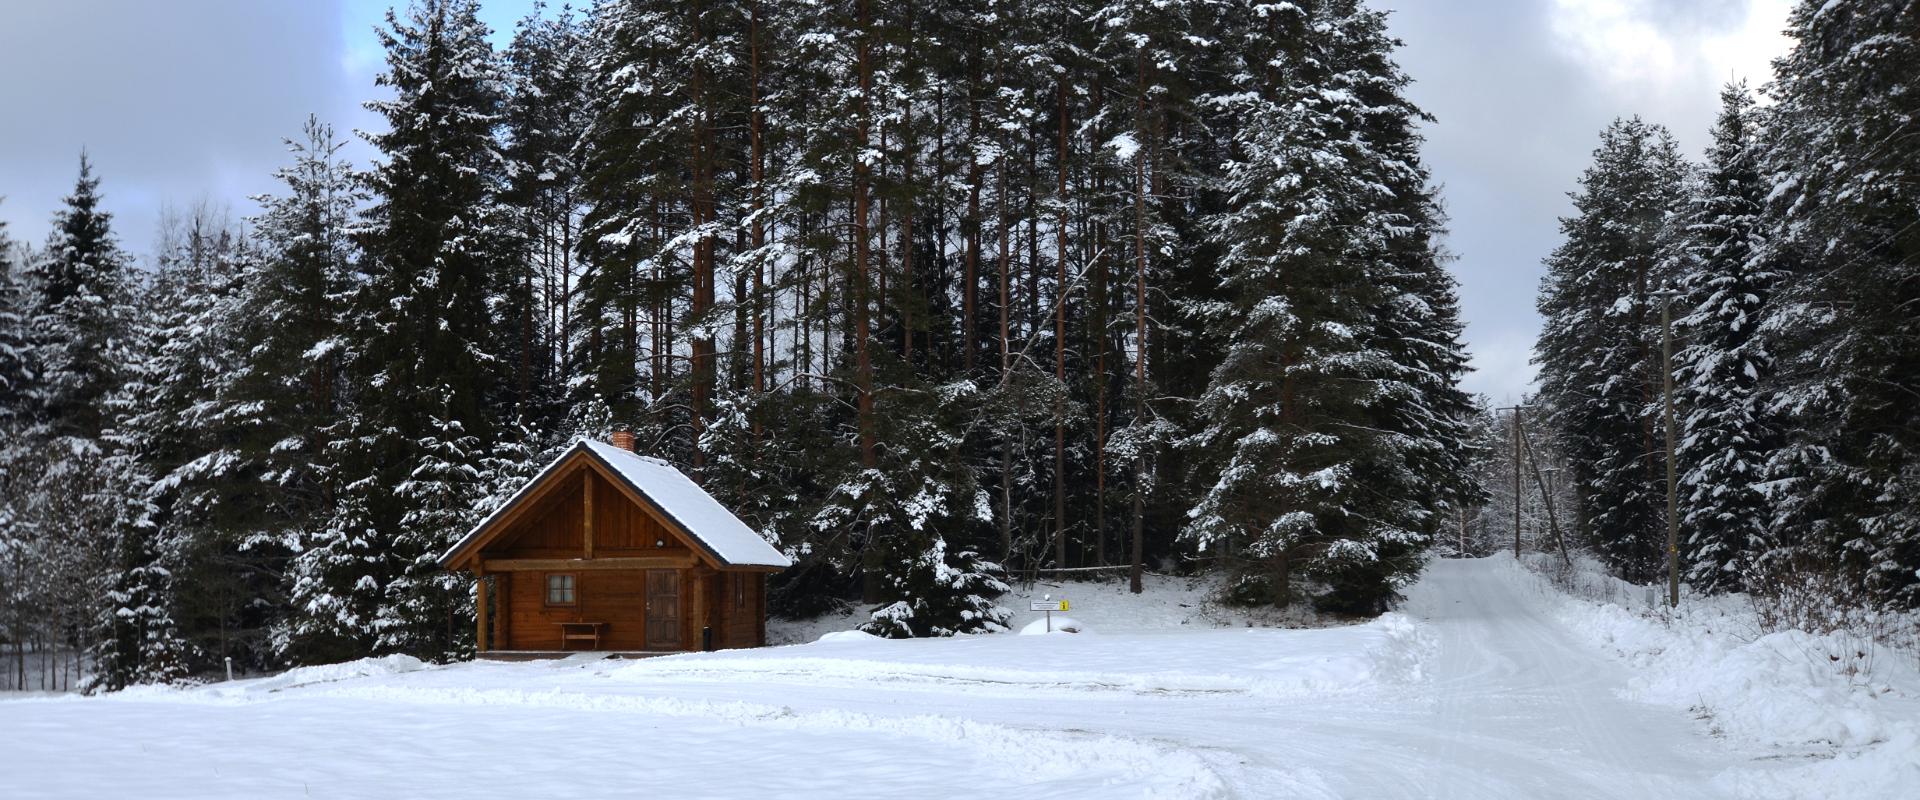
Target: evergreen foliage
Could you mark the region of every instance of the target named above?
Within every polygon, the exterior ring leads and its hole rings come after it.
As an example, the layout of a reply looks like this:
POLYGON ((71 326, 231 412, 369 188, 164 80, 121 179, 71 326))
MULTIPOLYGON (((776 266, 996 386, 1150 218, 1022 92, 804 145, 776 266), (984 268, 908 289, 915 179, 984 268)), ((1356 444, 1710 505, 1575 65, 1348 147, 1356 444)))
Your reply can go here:
POLYGON ((1868 608, 1920 606, 1920 514, 1915 503, 1920 453, 1915 407, 1920 299, 1914 254, 1920 251, 1920 201, 1912 177, 1920 168, 1920 145, 1906 132, 1915 116, 1920 44, 1912 4, 1895 0, 1803 0, 1788 18, 1793 48, 1776 63, 1770 106, 1757 105, 1741 85, 1727 87, 1707 158, 1678 191, 1681 169, 1664 134, 1636 120, 1611 126, 1576 198, 1580 213, 1567 221, 1539 305, 1549 321, 1536 351, 1554 435, 1567 448, 1586 538, 1630 579, 1649 579, 1664 559, 1658 403, 1657 324, 1647 290, 1677 283, 1676 399, 1683 428, 1678 447, 1683 568, 1695 590, 1777 592, 1784 586, 1819 586, 1839 603, 1868 608))
POLYGON ((8 238, 4 222, 0 222, 0 422, 18 420, 27 413, 28 390, 33 381, 31 362, 31 345, 27 324, 27 286, 16 259, 15 244, 8 238))
POLYGON ((1714 139, 1693 196, 1675 221, 1672 267, 1685 294, 1678 303, 1691 312, 1674 322, 1677 336, 1687 343, 1675 353, 1676 391, 1682 409, 1678 455, 1682 470, 1684 550, 1690 584, 1706 592, 1741 588, 1752 571, 1747 559, 1768 549, 1769 508, 1761 488, 1765 461, 1777 442, 1760 387, 1772 372, 1772 360, 1758 327, 1773 291, 1774 278, 1767 265, 1755 259, 1761 244, 1765 191, 1757 167, 1756 115, 1752 98, 1743 85, 1729 85, 1722 93, 1723 110, 1713 130, 1714 139))
POLYGON ((0 393, 29 444, 0 443, 6 498, 7 625, 72 609, 31 634, 95 647, 102 687, 177 678, 218 668, 265 669, 396 652, 443 660, 468 653, 473 628, 468 579, 440 571, 434 558, 563 446, 625 427, 646 453, 679 465, 797 563, 770 586, 774 610, 799 616, 861 603, 877 635, 925 636, 1002 630, 1011 617, 996 601, 1019 574, 1066 568, 1210 570, 1239 575, 1232 599, 1371 613, 1387 608, 1440 526, 1477 502, 1454 288, 1437 241, 1445 224, 1420 155, 1419 122, 1382 16, 1353 0, 1282 4, 1066 0, 1020 8, 994 4, 600 2, 583 15, 536 9, 497 54, 471 0, 421 0, 387 18, 375 165, 355 173, 328 125, 310 119, 245 237, 199 214, 160 253, 144 287, 113 243, 90 168, 15 293, 0 280, 0 393))
POLYGON ((1761 326, 1779 368, 1768 398, 1791 435, 1773 459, 1767 490, 1775 499, 1777 547, 1766 554, 1777 573, 1827 573, 1844 585, 1861 586, 1870 597, 1909 608, 1920 606, 1920 403, 1920 252, 1920 141, 1910 134, 1920 104, 1920 33, 1913 4, 1894 0, 1836 0, 1796 4, 1787 29, 1797 44, 1778 64, 1761 166, 1768 184, 1766 268, 1779 274, 1779 289, 1761 326))
POLYGON ((1665 564, 1665 463, 1661 423, 1661 301, 1652 294, 1676 280, 1659 255, 1662 236, 1681 195, 1687 166, 1667 130, 1636 118, 1616 120, 1607 128, 1573 198, 1576 214, 1561 221, 1564 241, 1547 260, 1538 306, 1545 320, 1535 352, 1547 422, 1561 432, 1595 552, 1630 580, 1649 581, 1665 564))

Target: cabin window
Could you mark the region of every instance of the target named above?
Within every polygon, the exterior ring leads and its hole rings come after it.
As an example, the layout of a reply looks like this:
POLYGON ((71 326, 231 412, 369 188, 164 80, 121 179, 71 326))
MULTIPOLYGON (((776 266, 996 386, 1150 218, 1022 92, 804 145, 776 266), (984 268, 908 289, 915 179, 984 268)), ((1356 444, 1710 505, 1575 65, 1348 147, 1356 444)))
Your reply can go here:
POLYGON ((746 607, 746 587, 747 581, 744 576, 736 575, 733 578, 735 601, 735 606, 737 610, 744 610, 746 607))
POLYGON ((549 574, 546 579, 546 605, 553 606, 571 606, 576 604, 576 577, 571 574, 549 574))

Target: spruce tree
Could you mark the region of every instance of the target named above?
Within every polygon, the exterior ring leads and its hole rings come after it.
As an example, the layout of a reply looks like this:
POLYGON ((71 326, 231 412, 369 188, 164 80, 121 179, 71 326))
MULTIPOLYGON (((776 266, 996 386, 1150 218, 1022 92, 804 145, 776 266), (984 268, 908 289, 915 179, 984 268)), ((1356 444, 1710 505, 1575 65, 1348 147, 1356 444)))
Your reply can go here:
POLYGON ((28 390, 33 379, 30 358, 31 343, 28 326, 26 286, 15 259, 15 246, 7 235, 4 221, 0 221, 0 423, 23 419, 27 413, 28 390))
POLYGON ((1775 545, 1767 571, 1777 576, 1811 576, 1825 585, 1861 587, 1869 598, 1911 608, 1920 604, 1920 403, 1920 226, 1913 223, 1920 204, 1920 141, 1911 132, 1920 109, 1920 40, 1911 3, 1897 0, 1804 0, 1788 17, 1794 48, 1776 65, 1763 168, 1768 178, 1770 227, 1762 257, 1781 280, 1762 329, 1779 366, 1772 406, 1784 414, 1790 437, 1770 467, 1769 488, 1778 498, 1775 545))
POLYGON ((195 663, 200 654, 184 629, 183 608, 199 608, 207 597, 220 592, 227 567, 218 560, 217 526, 227 495, 208 488, 223 481, 234 462, 222 446, 227 437, 212 398, 232 372, 240 348, 235 332, 242 315, 236 284, 247 257, 245 245, 204 207, 166 229, 158 269, 143 291, 133 343, 126 356, 128 379, 108 401, 115 420, 107 438, 113 448, 107 461, 129 508, 115 532, 116 544, 96 652, 96 687, 115 689, 134 683, 172 681, 205 664, 195 663))
MULTIPOLYGON (((1428 354, 1394 350, 1410 335, 1437 334, 1434 346, 1445 346, 1447 330, 1412 315, 1416 296, 1400 288, 1410 267, 1434 261, 1422 204, 1397 202, 1386 187, 1396 184, 1418 198, 1425 184, 1419 166, 1382 146, 1397 144, 1391 137, 1368 141, 1379 118, 1400 115, 1407 126, 1418 113, 1398 95, 1397 74, 1362 54, 1387 49, 1383 21, 1348 4, 1327 2, 1255 16, 1234 51, 1246 54, 1237 82, 1235 156, 1226 166, 1227 210, 1210 220, 1232 298, 1221 305, 1200 307, 1228 343, 1227 356, 1215 367, 1198 406, 1207 426, 1185 442, 1199 453, 1209 491, 1190 513, 1188 532, 1204 548, 1223 544, 1244 567, 1231 595, 1241 601, 1291 602, 1294 571, 1316 577, 1332 589, 1315 601, 1325 609, 1376 611, 1417 571, 1428 533, 1431 467, 1415 472, 1418 455, 1455 440, 1457 421, 1450 406, 1435 414, 1434 402, 1456 403, 1408 382, 1408 375, 1430 365, 1442 368, 1435 381, 1448 391, 1459 364, 1427 361, 1428 354)), ((1449 297, 1442 281, 1426 291, 1437 301, 1449 297)))
POLYGON ((346 483, 349 447, 332 447, 329 433, 343 411, 345 363, 358 344, 347 327, 350 296, 356 285, 352 232, 360 193, 352 167, 337 155, 344 145, 329 126, 310 116, 300 137, 286 142, 294 163, 275 172, 283 193, 258 198, 263 212, 253 222, 264 252, 244 280, 246 353, 219 397, 225 422, 232 427, 235 466, 230 486, 244 506, 235 509, 234 546, 226 557, 255 559, 252 566, 288 576, 276 593, 285 596, 286 611, 246 627, 267 629, 253 660, 260 666, 279 661, 309 662, 354 655, 354 649, 328 649, 340 639, 339 618, 314 613, 332 607, 331 591, 346 590, 317 569, 329 563, 360 577, 352 557, 339 551, 346 543, 328 529, 346 483))
POLYGON ((1667 130, 1636 118, 1615 120, 1606 130, 1573 198, 1576 214, 1561 221, 1564 240, 1549 257, 1537 306, 1545 319, 1535 352, 1547 421, 1568 449, 1572 478, 1589 524, 1593 550, 1630 580, 1649 581, 1665 562, 1665 462, 1659 423, 1661 402, 1660 305, 1652 293, 1672 283, 1658 254, 1661 237, 1681 197, 1686 166, 1667 130))
POLYGON ((1369 311, 1375 322, 1375 344, 1392 365, 1382 378, 1375 412, 1376 428, 1394 433, 1388 440, 1395 453, 1377 468, 1371 483, 1403 500, 1404 528, 1415 535, 1380 545, 1373 560, 1358 562, 1341 580, 1357 598, 1384 596, 1415 578, 1423 549, 1466 507, 1481 503, 1484 490, 1472 473, 1469 420, 1475 413, 1474 401, 1459 385, 1468 368, 1455 281, 1446 266, 1449 256, 1440 246, 1446 220, 1419 152, 1422 140, 1416 126, 1429 118, 1404 95, 1410 80, 1391 58, 1400 43, 1389 36, 1386 16, 1351 0, 1330 3, 1330 61, 1341 69, 1334 83, 1359 98, 1357 127, 1374 158, 1373 168, 1388 193, 1369 210, 1365 226, 1387 232, 1366 242, 1364 261, 1380 290, 1378 304, 1369 311))
POLYGON ((83 153, 76 186, 54 218, 52 232, 40 256, 27 270, 34 287, 28 322, 39 372, 36 391, 39 411, 50 435, 75 441, 75 455, 81 455, 108 424, 105 400, 122 378, 115 349, 124 347, 131 327, 132 269, 111 230, 111 215, 101 207, 100 180, 93 175, 91 162, 83 153))
POLYGON ((346 369, 358 390, 330 437, 339 452, 344 520, 323 529, 322 537, 354 536, 371 529, 379 559, 361 564, 352 592, 364 592, 369 581, 381 597, 374 617, 356 616, 358 637, 374 650, 441 659, 456 654, 471 626, 457 623, 468 612, 463 581, 440 570, 435 558, 477 518, 473 485, 507 397, 508 358, 491 348, 499 341, 491 306, 505 292, 499 265, 511 262, 505 221, 496 200, 504 165, 495 137, 505 86, 474 0, 421 0, 403 18, 390 12, 381 37, 389 63, 379 82, 395 90, 395 98, 368 104, 387 121, 388 130, 367 137, 386 157, 367 178, 374 196, 361 238, 365 277, 355 299, 355 334, 361 342, 346 369))
POLYGON ((1677 402, 1681 409, 1679 452, 1687 579, 1695 589, 1712 592, 1744 587, 1753 558, 1767 549, 1770 507, 1761 488, 1765 463, 1776 441, 1766 408, 1767 396, 1760 388, 1772 373, 1772 358, 1757 330, 1773 291, 1773 277, 1766 263, 1756 260, 1764 223, 1762 212, 1766 192, 1755 162, 1756 107, 1743 84, 1722 89, 1722 108, 1695 196, 1679 218, 1675 272, 1686 297, 1679 303, 1692 311, 1675 322, 1676 338, 1687 343, 1675 353, 1677 402))

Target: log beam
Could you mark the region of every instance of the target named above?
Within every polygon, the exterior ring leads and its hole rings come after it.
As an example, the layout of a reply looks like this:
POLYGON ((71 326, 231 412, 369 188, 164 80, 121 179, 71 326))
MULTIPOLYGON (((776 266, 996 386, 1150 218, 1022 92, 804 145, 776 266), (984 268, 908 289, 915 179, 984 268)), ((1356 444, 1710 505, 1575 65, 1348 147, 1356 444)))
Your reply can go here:
POLYGON ((476 653, 488 651, 489 616, 488 586, 484 569, 474 569, 475 587, 476 619, 476 653))
POLYGON ((584 559, 594 559, 594 475, 592 471, 582 468, 583 494, 584 499, 583 518, 583 541, 584 559))
POLYGON ((484 568, 487 572, 540 571, 562 572, 586 570, 682 569, 694 566, 698 558, 689 554, 684 556, 630 557, 587 559, 489 559, 484 562, 484 568))
POLYGON ((691 616, 694 622, 692 626, 692 646, 688 649, 701 650, 706 649, 707 643, 703 635, 704 631, 712 627, 710 616, 712 587, 711 574, 708 570, 693 570, 692 579, 691 616))
POLYGON ((496 573, 491 576, 494 583, 494 594, 501 608, 495 618, 497 628, 491 641, 497 649, 503 646, 511 648, 512 590, 511 573, 496 573))

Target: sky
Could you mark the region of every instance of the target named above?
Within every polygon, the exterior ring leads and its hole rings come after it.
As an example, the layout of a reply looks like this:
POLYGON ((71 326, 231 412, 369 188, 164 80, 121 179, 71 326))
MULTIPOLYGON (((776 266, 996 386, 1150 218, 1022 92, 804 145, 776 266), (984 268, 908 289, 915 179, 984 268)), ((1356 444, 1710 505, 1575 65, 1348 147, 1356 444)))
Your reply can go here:
MULTIPOLYGON (((1425 153, 1451 218, 1449 239, 1474 368, 1465 387, 1504 404, 1525 392, 1535 374, 1528 355, 1540 323, 1533 306, 1544 258, 1559 241, 1558 218, 1572 211, 1567 197, 1609 120, 1635 114, 1668 126, 1691 156, 1704 152, 1721 84, 1743 77, 1756 87, 1769 79, 1768 61, 1788 48, 1783 29, 1790 0, 1372 0, 1374 7, 1392 10, 1391 29, 1406 43, 1399 60, 1414 80, 1411 97, 1434 116, 1425 153)), ((172 0, 7 0, 7 19, 0 31, 0 216, 13 238, 41 242, 61 198, 71 190, 81 149, 93 160, 124 245, 138 255, 151 248, 164 214, 204 203, 242 217, 255 209, 249 197, 277 189, 271 173, 287 162, 285 143, 312 113, 344 133, 379 124, 359 103, 373 96, 383 57, 372 29, 382 21, 388 0, 172 0)), ((487 0, 483 14, 502 44, 533 0, 487 0)), ((361 145, 348 154, 364 164, 371 152, 361 145)))

